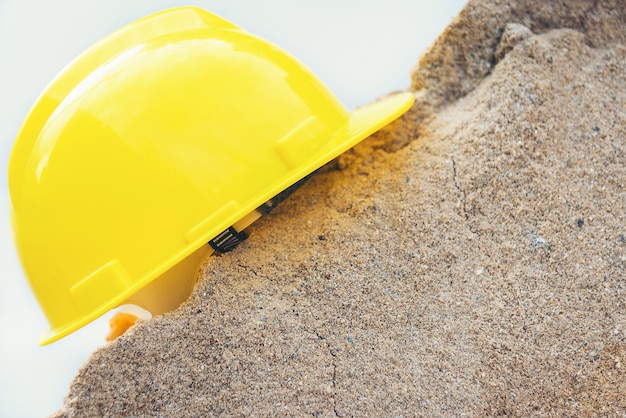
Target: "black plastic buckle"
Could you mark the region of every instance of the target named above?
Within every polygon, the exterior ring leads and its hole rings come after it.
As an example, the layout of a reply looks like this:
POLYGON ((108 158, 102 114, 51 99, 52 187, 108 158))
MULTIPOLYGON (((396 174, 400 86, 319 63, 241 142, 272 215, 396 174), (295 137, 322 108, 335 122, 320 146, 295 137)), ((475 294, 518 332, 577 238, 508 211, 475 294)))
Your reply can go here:
POLYGON ((238 232, 231 226, 226 230, 221 233, 213 239, 209 241, 209 245, 216 251, 223 253, 233 250, 235 247, 247 238, 245 231, 238 232))

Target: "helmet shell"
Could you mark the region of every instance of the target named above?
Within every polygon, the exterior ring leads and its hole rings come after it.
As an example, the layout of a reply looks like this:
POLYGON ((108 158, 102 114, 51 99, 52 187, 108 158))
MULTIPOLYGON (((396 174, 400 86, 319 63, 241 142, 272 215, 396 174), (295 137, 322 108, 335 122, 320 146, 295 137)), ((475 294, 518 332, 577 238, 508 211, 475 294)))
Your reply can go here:
MULTIPOLYGON (((20 258, 30 285, 52 327, 40 342, 50 343, 110 310, 202 248, 211 239, 275 195, 352 146, 393 115, 378 116, 365 127, 350 126, 351 114, 311 72, 281 49, 208 12, 191 6, 161 12, 130 24, 101 41, 68 66, 44 92, 29 115, 15 143, 9 169, 14 235, 20 258)), ((407 98, 395 104, 394 114, 403 112, 412 101, 407 98)))

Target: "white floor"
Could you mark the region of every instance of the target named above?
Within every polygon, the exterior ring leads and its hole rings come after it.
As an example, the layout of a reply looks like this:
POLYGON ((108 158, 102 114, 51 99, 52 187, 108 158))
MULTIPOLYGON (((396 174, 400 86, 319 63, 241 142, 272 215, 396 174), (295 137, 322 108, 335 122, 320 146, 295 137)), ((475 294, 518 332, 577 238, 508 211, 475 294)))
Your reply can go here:
POLYGON ((349 108, 364 104, 391 91, 408 88, 410 70, 419 56, 464 5, 464 1, 429 2, 425 0, 328 0, 313 2, 278 0, 181 1, 151 0, 66 0, 55 2, 44 0, 0 0, 0 327, 0 417, 40 417, 48 415, 60 407, 71 379, 93 350, 102 345, 108 328, 106 316, 51 346, 39 347, 35 341, 48 325, 31 294, 18 264, 13 245, 8 216, 7 163, 12 142, 28 110, 49 81, 82 50, 123 24, 155 11, 183 4, 195 4, 227 18, 250 32, 263 37, 284 48, 314 71, 349 108))

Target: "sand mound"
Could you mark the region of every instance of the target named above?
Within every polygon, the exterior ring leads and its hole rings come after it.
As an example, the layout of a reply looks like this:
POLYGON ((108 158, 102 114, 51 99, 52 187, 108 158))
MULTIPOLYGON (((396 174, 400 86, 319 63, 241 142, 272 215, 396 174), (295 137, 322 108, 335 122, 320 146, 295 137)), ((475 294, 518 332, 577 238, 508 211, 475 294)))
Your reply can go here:
POLYGON ((626 4, 622 1, 483 1, 471 2, 419 62, 411 78, 419 101, 408 115, 339 159, 335 166, 319 174, 268 217, 253 225, 251 237, 234 251, 203 264, 201 280, 190 300, 176 311, 140 324, 115 342, 95 352, 74 380, 59 416, 202 416, 223 415, 408 416, 488 415, 537 416, 623 415, 626 410, 626 31, 626 4))

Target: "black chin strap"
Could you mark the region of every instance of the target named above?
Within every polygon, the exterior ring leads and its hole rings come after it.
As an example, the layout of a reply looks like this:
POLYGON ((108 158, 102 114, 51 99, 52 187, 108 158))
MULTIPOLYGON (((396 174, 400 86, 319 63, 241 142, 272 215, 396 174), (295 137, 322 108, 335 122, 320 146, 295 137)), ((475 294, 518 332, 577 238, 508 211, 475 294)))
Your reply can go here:
POLYGON ((272 198, 263 204, 256 209, 263 215, 268 215, 276 206, 288 198, 292 194, 309 180, 317 171, 317 170, 303 178, 276 195, 272 198))
MULTIPOLYGON (((238 232, 233 226, 231 226, 207 243, 216 251, 223 253, 233 250, 235 247, 247 238, 245 231, 238 232)), ((317 170, 303 178, 278 194, 266 202, 256 209, 259 212, 263 215, 269 214, 275 207, 286 199, 311 178, 317 170)))

